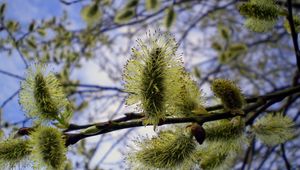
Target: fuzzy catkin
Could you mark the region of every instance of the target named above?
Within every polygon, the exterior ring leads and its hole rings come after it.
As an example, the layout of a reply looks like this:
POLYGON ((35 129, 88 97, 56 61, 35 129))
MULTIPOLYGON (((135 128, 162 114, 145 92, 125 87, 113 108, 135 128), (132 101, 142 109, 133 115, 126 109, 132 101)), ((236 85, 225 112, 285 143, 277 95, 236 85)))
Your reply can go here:
POLYGON ((246 17, 245 26, 249 29, 256 32, 265 32, 271 29, 276 23, 278 19, 281 12, 280 8, 277 6, 274 0, 250 0, 249 2, 243 3, 239 6, 239 8, 240 14, 246 17))
POLYGON ((42 121, 49 121, 53 120, 66 109, 68 102, 61 85, 57 78, 51 73, 45 75, 45 67, 40 65, 36 65, 28 69, 27 73, 26 78, 21 84, 21 89, 19 95, 19 102, 22 106, 28 117, 33 118, 37 118, 42 121))
POLYGON ((163 168, 170 169, 182 168, 185 164, 190 158, 192 154, 195 150, 196 144, 192 137, 190 135, 184 134, 178 131, 174 132, 175 131, 163 131, 158 134, 158 136, 151 139, 147 139, 136 143, 138 148, 139 148, 136 152, 132 153, 128 158, 132 164, 137 164, 133 166, 143 167, 151 169, 163 168))
POLYGON ((32 150, 32 157, 33 159, 36 163, 37 168, 43 167, 47 167, 48 169, 59 170, 63 169, 65 165, 66 157, 66 153, 65 142, 62 136, 62 133, 57 129, 53 127, 39 126, 30 134, 31 139, 29 144, 32 150))
POLYGON ((173 37, 168 34, 161 34, 156 32, 153 34, 148 34, 149 37, 143 41, 138 39, 138 47, 132 49, 132 58, 130 59, 125 67, 124 76, 123 76, 125 83, 125 91, 129 93, 126 103, 129 105, 138 104, 138 106, 145 114, 146 118, 144 122, 146 124, 152 124, 157 125, 161 119, 163 119, 169 114, 174 114, 174 104, 179 99, 177 98, 181 87, 180 83, 181 83, 180 79, 183 72, 183 67, 181 62, 177 56, 176 57, 177 44, 173 37))
POLYGON ((214 92, 215 96, 221 99, 222 103, 226 109, 228 109, 234 111, 238 110, 242 108, 244 103, 244 98, 241 92, 241 91, 232 81, 224 79, 217 79, 212 82, 211 87, 212 91, 214 92))
POLYGON ((263 142, 264 144, 272 146, 283 143, 290 139, 294 136, 294 128, 293 128, 295 124, 292 119, 287 116, 285 116, 280 113, 275 113, 274 115, 270 114, 265 115, 255 122, 252 128, 253 131, 257 138, 263 142))
POLYGON ((28 145, 28 140, 20 139, 6 139, 8 140, 1 141, 0 144, 0 165, 3 169, 3 167, 12 168, 16 166, 18 164, 22 164, 22 162, 26 160, 29 156, 31 152, 31 151, 28 145))

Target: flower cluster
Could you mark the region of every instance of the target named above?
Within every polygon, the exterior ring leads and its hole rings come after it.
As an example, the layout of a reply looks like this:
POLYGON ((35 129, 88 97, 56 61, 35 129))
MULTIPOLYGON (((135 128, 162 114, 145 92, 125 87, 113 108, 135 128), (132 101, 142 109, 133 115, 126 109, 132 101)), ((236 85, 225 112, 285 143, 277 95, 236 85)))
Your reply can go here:
POLYGON ((125 91, 129 93, 127 100, 127 104, 131 105, 134 104, 139 104, 139 106, 146 116, 145 124, 152 124, 157 125, 159 121, 169 115, 174 115, 175 113, 184 114, 190 114, 191 111, 201 107, 199 102, 200 96, 200 92, 195 84, 183 69, 181 60, 177 57, 176 53, 178 45, 172 36, 168 34, 163 34, 156 32, 153 34, 149 33, 146 41, 138 40, 138 47, 132 49, 132 58, 130 59, 125 67, 124 75, 125 87, 125 91))
POLYGON ((59 170, 64 168, 66 159, 66 153, 65 142, 62 136, 62 134, 57 128, 44 126, 40 126, 31 133, 30 138, 31 136, 30 143, 30 147, 32 151, 32 157, 36 164, 34 165, 37 167, 41 166, 42 167, 48 167, 48 169, 59 170))
POLYGON ((20 164, 25 163, 28 157, 28 156, 31 152, 31 151, 28 146, 28 142, 29 143, 27 140, 19 139, 6 139, 8 140, 1 141, 0 144, 0 166, 4 168, 12 168, 18 164, 20 164))
POLYGON ((58 120, 62 124, 66 124, 66 119, 70 118, 71 114, 67 109, 67 106, 69 103, 65 95, 62 87, 60 83, 53 73, 46 73, 45 66, 41 65, 36 65, 28 69, 27 75, 25 80, 21 84, 21 90, 19 96, 19 101, 22 106, 28 117, 33 118, 38 118, 39 122, 48 121, 58 120))
POLYGON ((157 137, 153 137, 152 139, 148 139, 136 142, 138 149, 133 153, 129 154, 129 159, 131 162, 132 166, 136 166, 138 168, 146 167, 150 169, 164 168, 168 169, 184 167, 185 165, 189 164, 190 158, 196 147, 196 143, 195 142, 190 134, 186 134, 180 130, 173 131, 169 130, 165 131, 161 131, 157 137), (138 163, 135 161, 138 160, 138 163))
POLYGON ((65 167, 66 153, 65 142, 63 138, 62 134, 57 128, 44 126, 40 126, 35 128, 29 132, 29 139, 14 138, 10 138, 0 142, 0 164, 2 168, 12 168, 18 165, 21 166, 25 166, 29 165, 29 160, 33 160, 35 162, 34 167, 37 169, 41 169, 42 167, 46 167, 50 170, 60 170, 65 167))

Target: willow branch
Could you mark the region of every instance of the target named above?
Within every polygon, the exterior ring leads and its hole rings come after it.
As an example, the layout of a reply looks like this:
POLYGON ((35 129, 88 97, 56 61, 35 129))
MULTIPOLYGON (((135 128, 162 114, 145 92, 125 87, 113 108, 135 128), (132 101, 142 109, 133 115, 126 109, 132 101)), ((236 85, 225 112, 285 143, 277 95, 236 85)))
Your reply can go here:
MULTIPOLYGON (((300 92, 300 86, 295 86, 297 87, 292 87, 279 91, 268 94, 267 95, 255 98, 251 98, 251 101, 257 101, 253 104, 248 104, 243 110, 245 115, 235 115, 228 111, 216 113, 206 114, 200 114, 196 116, 192 117, 169 117, 161 120, 158 126, 170 124, 186 123, 195 122, 202 124, 206 122, 218 120, 231 118, 237 116, 244 116, 248 115, 246 123, 248 125, 252 123, 257 116, 275 103, 278 102, 291 95, 300 92), (254 111, 254 115, 247 114, 254 111)), ((103 134, 123 129, 138 127, 145 126, 143 123, 144 118, 143 114, 131 113, 126 116, 121 118, 105 122, 103 122, 87 125, 76 125, 72 124, 69 128, 65 130, 66 142, 66 146, 71 145, 76 143, 80 140, 89 137, 103 134), (88 128, 88 127, 94 126, 98 131, 94 133, 79 133, 68 133, 68 131, 88 128)))

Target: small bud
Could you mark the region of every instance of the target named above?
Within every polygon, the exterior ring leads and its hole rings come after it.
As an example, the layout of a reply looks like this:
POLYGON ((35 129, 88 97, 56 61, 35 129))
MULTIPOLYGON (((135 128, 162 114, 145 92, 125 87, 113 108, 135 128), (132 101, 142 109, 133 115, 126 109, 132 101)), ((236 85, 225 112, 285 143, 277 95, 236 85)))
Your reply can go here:
POLYGON ((99 128, 96 127, 98 126, 92 126, 82 131, 81 133, 87 135, 91 135, 96 133, 99 132, 99 128))
POLYGON ((18 136, 22 136, 29 135, 31 131, 32 132, 34 129, 33 128, 25 127, 21 128, 20 128, 17 133, 16 135, 18 136))
POLYGON ((201 145, 205 139, 205 132, 204 128, 200 125, 196 123, 193 123, 190 128, 191 129, 191 133, 195 138, 197 142, 201 145))

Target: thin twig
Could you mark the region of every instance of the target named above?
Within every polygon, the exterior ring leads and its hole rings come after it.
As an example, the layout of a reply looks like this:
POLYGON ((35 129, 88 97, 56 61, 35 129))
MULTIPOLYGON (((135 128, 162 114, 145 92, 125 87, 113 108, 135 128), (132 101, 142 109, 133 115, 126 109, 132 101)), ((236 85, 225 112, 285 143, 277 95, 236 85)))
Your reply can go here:
POLYGON ((288 14, 287 18, 290 26, 292 39, 293 41, 294 49, 296 57, 298 70, 300 73, 300 53, 298 41, 298 36, 295 29, 295 26, 293 18, 292 3, 292 1, 291 0, 287 0, 288 14))
POLYGON ((286 168, 287 170, 291 170, 291 164, 290 164, 286 155, 285 148, 284 144, 281 144, 280 147, 281 147, 282 157, 285 163, 286 168))
POLYGON ((12 73, 2 70, 0 70, 0 73, 8 76, 22 80, 24 80, 26 79, 22 77, 12 73))

